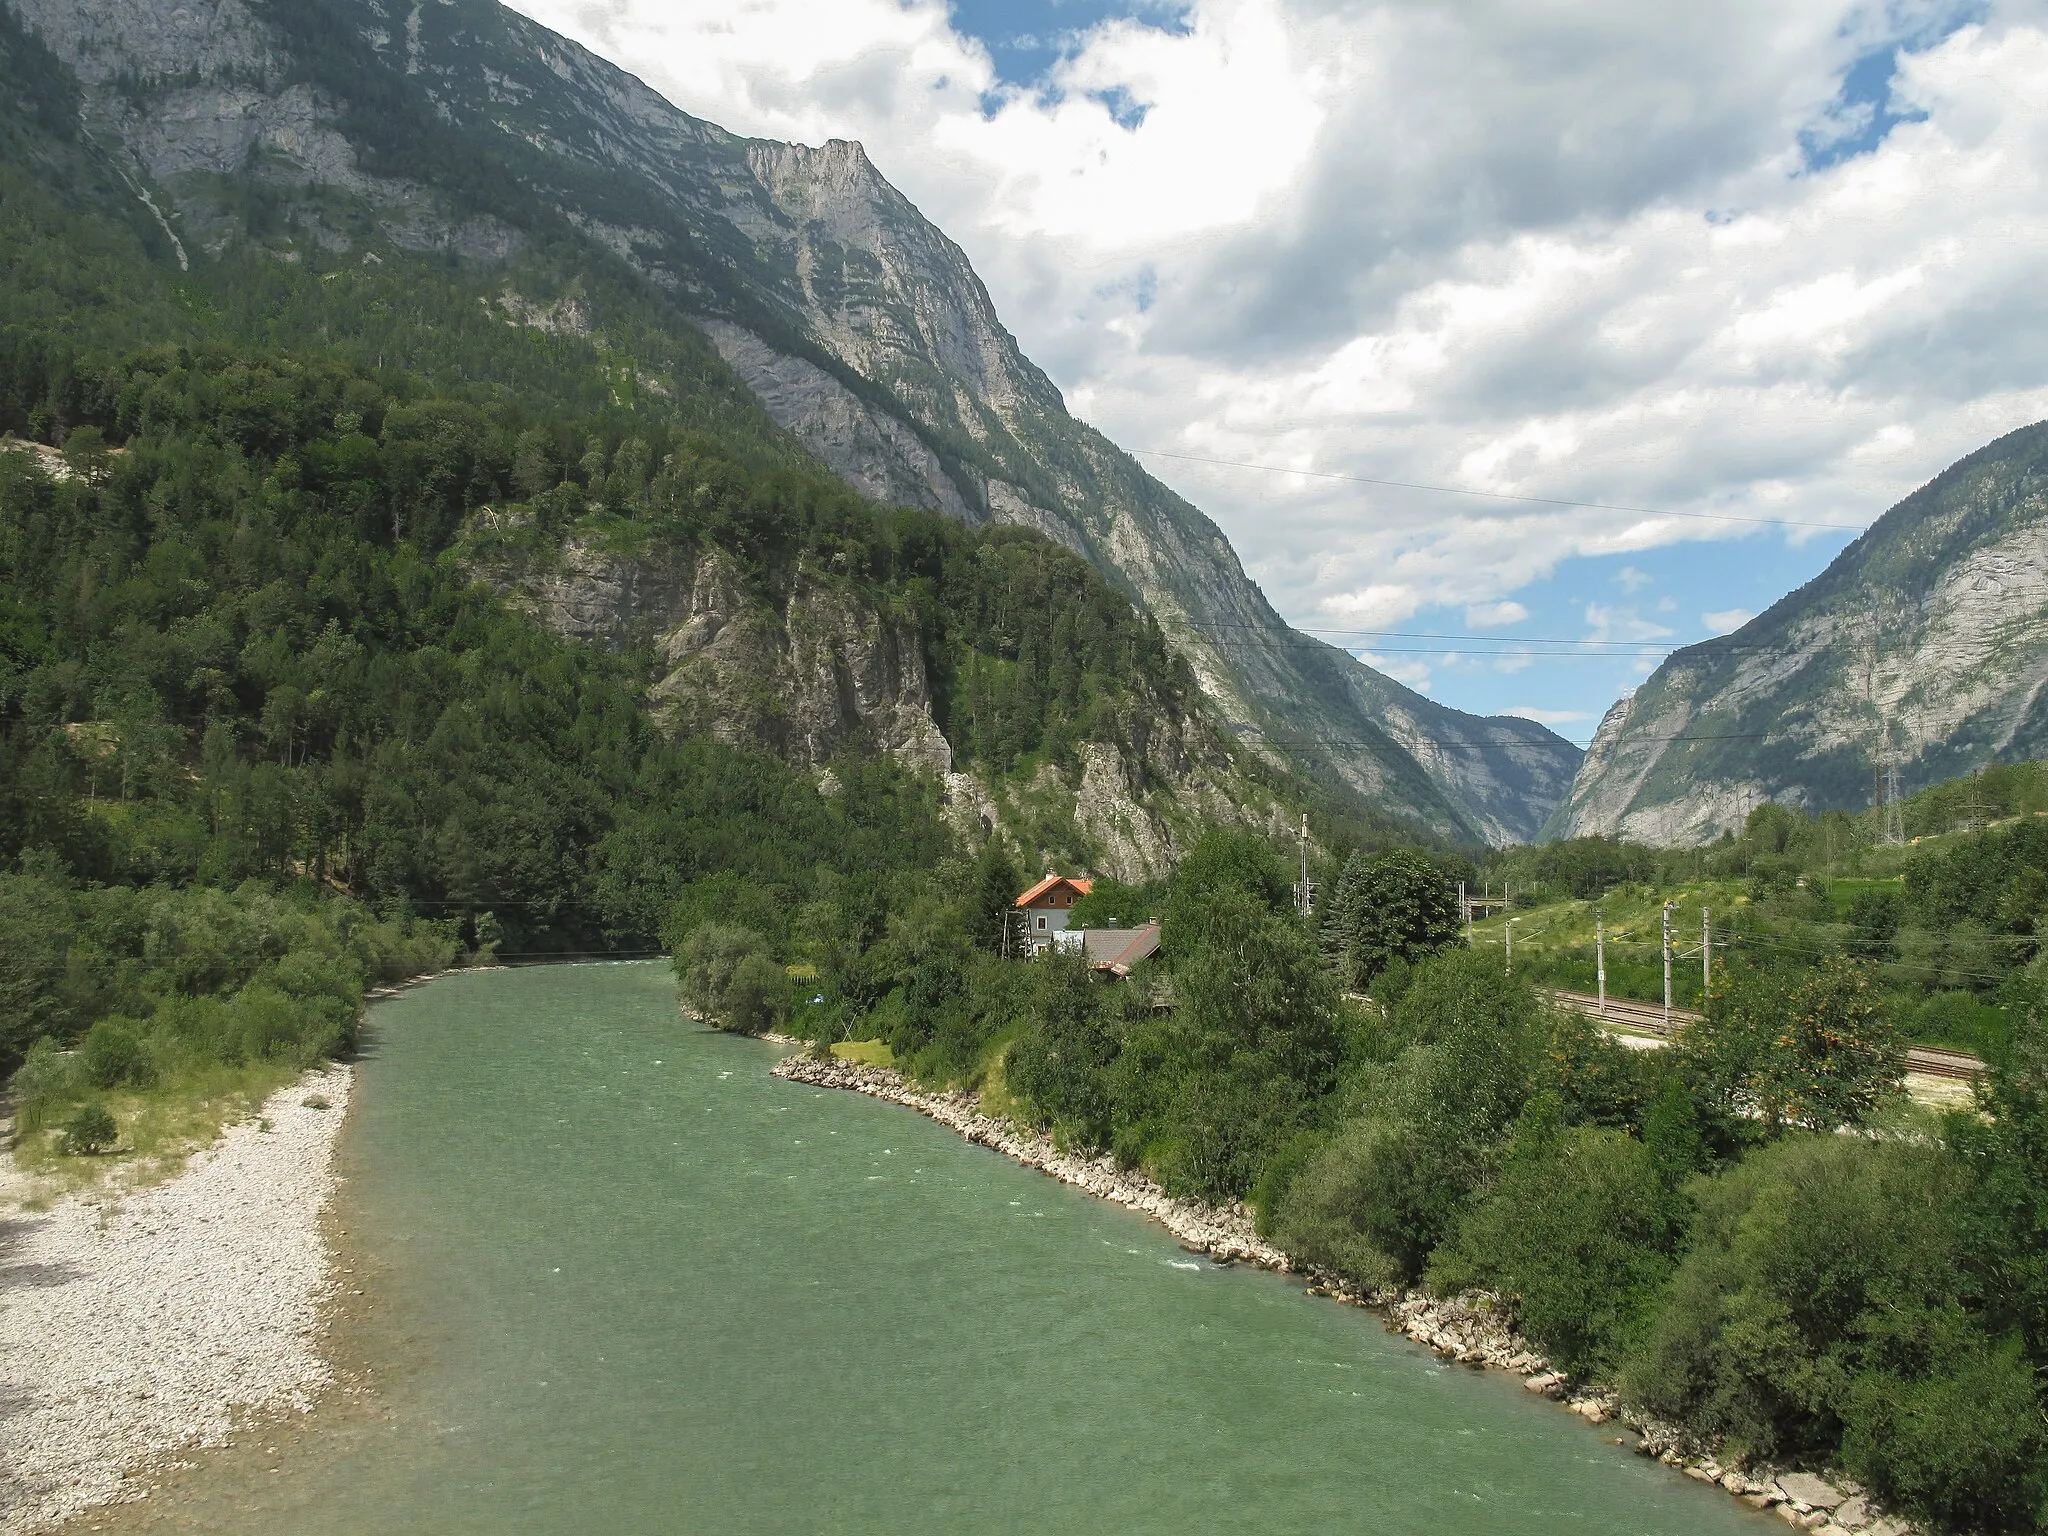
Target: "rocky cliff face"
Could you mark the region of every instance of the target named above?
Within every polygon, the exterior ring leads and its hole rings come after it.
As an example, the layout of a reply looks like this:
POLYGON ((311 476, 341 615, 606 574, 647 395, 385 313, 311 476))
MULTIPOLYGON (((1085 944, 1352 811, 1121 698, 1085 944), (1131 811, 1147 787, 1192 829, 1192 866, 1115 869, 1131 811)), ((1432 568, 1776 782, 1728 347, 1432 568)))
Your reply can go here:
MULTIPOLYGON (((22 15, 86 82, 90 126, 169 211, 167 226, 199 251, 233 236, 217 183, 254 176, 285 197, 325 188, 356 200, 383 240, 484 262, 505 260, 561 223, 625 262, 691 314, 776 421, 862 493, 963 517, 1029 525, 1091 559, 1158 617, 1236 733, 1272 758, 1446 837, 1503 842, 1532 836, 1564 790, 1579 754, 1539 725, 1451 712, 1285 626, 1212 523, 1066 410, 1057 388, 1020 352, 963 253, 881 177, 858 145, 837 141, 815 148, 740 139, 676 109, 636 79, 490 0, 21 0, 22 15), (448 167, 466 157, 487 167, 461 182, 448 167)), ((301 225, 329 244, 361 238, 329 207, 306 202, 301 225)))
POLYGON ((1766 799, 1817 809, 1870 807, 1886 762, 1896 767, 1906 792, 1994 761, 2040 756, 2048 744, 2048 422, 2007 435, 1957 464, 1884 515, 1817 578, 1730 636, 1675 653, 1644 685, 1609 711, 1550 832, 1559 836, 1601 833, 1674 844, 1711 837, 1766 799))
POLYGON ((846 749, 880 751, 941 781, 949 817, 971 842, 994 833, 1009 839, 1029 867, 1070 860, 1082 849, 1091 868, 1136 884, 1167 873, 1203 825, 1248 821, 1282 830, 1285 819, 1270 792, 1236 775, 1227 757, 1174 729, 1135 730, 1128 753, 1110 742, 1088 741, 1066 772, 1045 764, 1026 782, 996 782, 955 768, 951 746, 940 726, 922 638, 912 625, 885 617, 857 584, 803 571, 771 599, 749 589, 730 556, 717 550, 682 558, 643 548, 621 551, 579 535, 542 554, 533 554, 522 515, 483 509, 468 526, 461 556, 470 572, 556 632, 599 646, 650 648, 656 660, 647 699, 652 716, 677 735, 704 734, 733 745, 764 749, 815 770, 829 790, 832 760, 846 749))

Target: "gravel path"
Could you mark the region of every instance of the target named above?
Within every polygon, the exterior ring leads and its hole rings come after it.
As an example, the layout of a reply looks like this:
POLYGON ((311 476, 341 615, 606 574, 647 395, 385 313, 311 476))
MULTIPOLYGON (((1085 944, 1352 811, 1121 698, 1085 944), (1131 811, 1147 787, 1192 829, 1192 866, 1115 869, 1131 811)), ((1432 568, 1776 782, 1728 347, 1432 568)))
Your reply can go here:
POLYGON ((170 1183, 134 1194, 71 1196, 44 1213, 0 1215, 0 1536, 28 1532, 95 1505, 137 1498, 146 1490, 124 1474, 149 1459, 186 1446, 221 1442, 252 1417, 308 1407, 330 1374, 318 1348, 319 1308, 330 1270, 318 1220, 333 1187, 332 1151, 352 1086, 348 1067, 310 1074, 272 1096, 261 1111, 270 1131, 253 1122, 237 1125, 170 1183), (317 1094, 330 1106, 310 1109, 302 1101, 317 1094))

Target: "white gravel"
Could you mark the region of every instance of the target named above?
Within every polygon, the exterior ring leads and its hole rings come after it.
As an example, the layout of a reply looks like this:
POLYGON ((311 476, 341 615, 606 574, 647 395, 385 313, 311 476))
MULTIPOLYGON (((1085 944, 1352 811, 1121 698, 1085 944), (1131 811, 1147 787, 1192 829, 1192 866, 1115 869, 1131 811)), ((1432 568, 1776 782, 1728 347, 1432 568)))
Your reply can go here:
POLYGON ((274 1095, 262 1109, 269 1131, 254 1122, 237 1125, 173 1181, 135 1194, 71 1196, 44 1213, 0 1214, 0 1536, 29 1532, 93 1506, 142 1496, 140 1482, 124 1475, 149 1459, 188 1446, 222 1442, 251 1419, 308 1407, 330 1375, 318 1347, 319 1306, 329 1283, 329 1262, 318 1221, 334 1185, 332 1153, 352 1084, 348 1067, 312 1073, 274 1095), (325 1110, 305 1107, 309 1095, 327 1099, 325 1110))

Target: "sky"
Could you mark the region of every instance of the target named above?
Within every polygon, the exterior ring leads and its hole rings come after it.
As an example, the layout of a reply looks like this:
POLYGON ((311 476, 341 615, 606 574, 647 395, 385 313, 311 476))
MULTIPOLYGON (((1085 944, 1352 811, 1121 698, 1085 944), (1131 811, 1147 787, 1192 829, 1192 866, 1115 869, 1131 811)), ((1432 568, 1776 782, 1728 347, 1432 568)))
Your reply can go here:
POLYGON ((848 137, 970 255, 1010 329, 1084 417, 1215 519, 1282 615, 1455 708, 1528 715, 1577 740, 1670 649, 1730 630, 1815 575, 1883 510, 1961 456, 2048 410, 2048 0, 1718 0, 1714 5, 1577 0, 518 0, 519 8, 636 73, 684 109, 744 134, 813 143, 848 137))

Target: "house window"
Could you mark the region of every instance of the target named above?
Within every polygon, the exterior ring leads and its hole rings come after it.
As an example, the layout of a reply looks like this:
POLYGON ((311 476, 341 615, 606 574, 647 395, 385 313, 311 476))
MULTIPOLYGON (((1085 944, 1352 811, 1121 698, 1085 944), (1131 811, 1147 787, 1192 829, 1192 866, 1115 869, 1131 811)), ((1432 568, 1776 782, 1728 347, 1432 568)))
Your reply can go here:
POLYGON ((1037 920, 1037 927, 1042 930, 1046 928, 1047 924, 1047 919, 1041 915, 1037 920))

